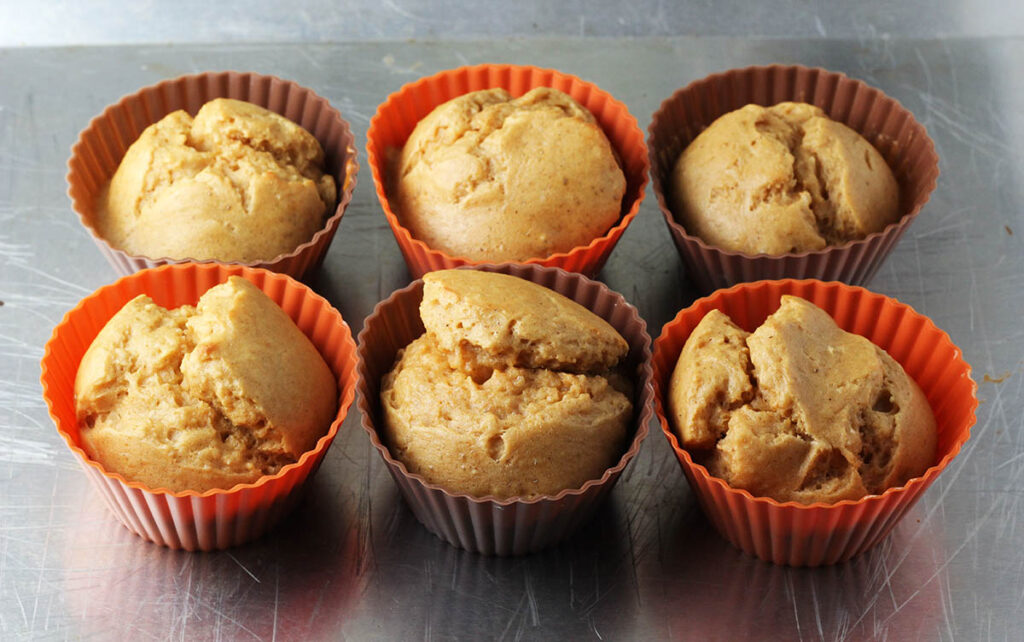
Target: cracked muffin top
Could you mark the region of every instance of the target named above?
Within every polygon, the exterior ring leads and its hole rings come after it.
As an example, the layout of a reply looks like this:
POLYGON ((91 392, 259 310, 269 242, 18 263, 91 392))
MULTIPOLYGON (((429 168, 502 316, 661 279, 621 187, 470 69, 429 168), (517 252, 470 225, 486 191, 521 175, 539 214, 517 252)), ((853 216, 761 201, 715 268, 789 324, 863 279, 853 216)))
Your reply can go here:
POLYGON ((543 286, 509 275, 471 270, 443 270, 424 275, 424 296, 420 306, 420 314, 427 332, 434 337, 439 347, 456 356, 460 363, 474 363, 493 368, 509 365, 531 368, 545 368, 578 373, 596 372, 613 368, 628 352, 628 343, 610 324, 579 304, 543 286))
POLYGON ((275 113, 243 101, 219 98, 204 104, 194 118, 184 111, 175 111, 144 130, 127 151, 109 185, 98 195, 97 226, 99 234, 114 246, 130 254, 162 258, 250 262, 267 261, 296 249, 322 228, 337 195, 333 177, 324 174, 324 152, 316 139, 299 125, 275 113))
POLYGON ((420 313, 427 331, 401 351, 392 370, 384 377, 381 387, 384 439, 393 456, 404 463, 409 471, 453 492, 464 492, 476 497, 529 498, 581 487, 587 480, 598 479, 621 457, 632 412, 631 383, 612 369, 628 353, 628 344, 609 324, 578 304, 542 286, 512 276, 468 270, 446 270, 426 274, 420 313))
POLYGON ((326 433, 335 414, 338 394, 336 380, 317 350, 280 307, 249 281, 235 276, 205 292, 196 305, 165 310, 143 294, 133 299, 108 321, 87 350, 78 369, 74 389, 82 446, 91 458, 130 481, 174 491, 228 489, 239 483, 251 483, 294 462, 326 433))
POLYGON ((720 311, 709 311, 688 338, 673 373, 669 390, 669 417, 684 447, 713 475, 738 488, 781 501, 832 503, 880 493, 920 475, 935 462, 936 426, 930 406, 918 386, 886 352, 863 337, 842 331, 827 313, 799 297, 783 296, 780 308, 752 333, 745 332, 720 311))
POLYGON ((769 107, 750 105, 721 116, 687 146, 677 160, 670 179, 669 200, 672 212, 687 231, 715 247, 753 254, 779 254, 817 250, 865 237, 895 221, 900 217, 898 183, 880 153, 854 130, 828 118, 820 108, 802 103, 785 102, 769 107))
POLYGON ((565 93, 541 86, 514 100, 504 89, 476 91, 443 103, 418 123, 392 167, 390 190, 399 221, 418 239, 434 249, 473 260, 502 261, 544 257, 585 245, 604 234, 619 219, 627 182, 610 143, 590 112, 565 93))

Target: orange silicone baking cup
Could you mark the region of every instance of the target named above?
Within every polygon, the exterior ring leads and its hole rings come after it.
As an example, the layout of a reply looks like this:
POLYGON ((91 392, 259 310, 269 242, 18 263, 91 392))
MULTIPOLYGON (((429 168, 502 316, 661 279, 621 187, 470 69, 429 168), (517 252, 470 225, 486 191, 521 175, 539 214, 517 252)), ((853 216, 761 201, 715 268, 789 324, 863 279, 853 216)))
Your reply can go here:
POLYGON ((289 277, 265 270, 232 265, 187 263, 143 270, 98 289, 66 314, 45 346, 41 378, 44 399, 58 430, 116 517, 131 531, 150 541, 172 548, 209 551, 239 545, 260 536, 294 506, 304 486, 318 468, 344 420, 355 393, 356 347, 349 328, 336 309, 306 286, 289 277), (335 419, 314 448, 276 474, 226 490, 172 492, 166 489, 152 489, 108 470, 88 456, 81 447, 74 398, 74 381, 81 358, 100 330, 123 305, 139 294, 147 294, 158 304, 168 308, 194 304, 205 291, 233 275, 242 276, 259 287, 285 311, 318 349, 338 381, 339 407, 335 419))
POLYGON ((390 203, 387 192, 388 159, 401 148, 419 121, 444 102, 473 91, 502 87, 516 98, 537 87, 550 87, 569 94, 592 113, 618 155, 627 183, 620 219, 608 232, 586 245, 574 248, 567 252, 529 259, 521 262, 559 268, 592 276, 598 273, 625 230, 636 216, 645 194, 648 168, 648 160, 642 130, 625 105, 595 85, 559 71, 510 64, 484 64, 450 70, 406 84, 380 105, 370 123, 367 135, 367 154, 378 198, 411 274, 417 278, 430 271, 484 263, 431 248, 411 235, 398 219, 390 203))
POLYGON ((408 471, 404 464, 392 457, 377 427, 383 422, 379 399, 381 379, 393 366, 398 352, 425 332, 419 313, 424 281, 418 280, 378 304, 359 335, 358 402, 363 426, 417 519, 435 535, 459 548, 490 555, 520 555, 549 547, 568 537, 591 516, 608 495, 628 463, 636 456, 652 417, 651 398, 650 338, 636 308, 602 284, 572 272, 535 265, 507 264, 466 266, 471 269, 508 274, 543 285, 583 305, 612 325, 627 341, 630 349, 624 364, 634 383, 634 415, 627 449, 617 462, 598 479, 587 481, 582 487, 530 499, 481 497, 450 491, 408 471))
POLYGON ((908 305, 865 289, 836 282, 788 279, 740 284, 698 300, 665 326, 655 344, 653 360, 655 409, 663 430, 703 510, 718 531, 735 546, 768 562, 798 566, 813 566, 844 561, 879 543, 958 453, 969 436, 978 403, 975 383, 970 376, 970 368, 948 335, 908 305), (752 331, 776 310, 784 293, 805 298, 828 312, 842 329, 866 337, 895 358, 924 391, 937 421, 938 439, 936 462, 922 475, 880 494, 831 504, 818 503, 807 505, 754 496, 746 490, 730 488, 722 479, 713 476, 682 447, 666 416, 666 397, 671 376, 685 341, 702 318, 712 309, 721 310, 747 331, 752 331))
POLYGON ((671 236, 692 280, 705 292, 742 282, 761 279, 812 278, 858 284, 868 283, 930 197, 939 176, 938 155, 925 129, 904 106, 881 91, 841 73, 800 66, 771 65, 731 70, 694 81, 665 100, 651 118, 648 139, 653 189, 671 236), (778 255, 750 254, 714 247, 687 232, 670 210, 666 196, 675 162, 688 144, 720 116, 749 104, 771 105, 786 101, 808 102, 822 108, 829 117, 852 128, 875 146, 885 159, 900 185, 900 218, 883 229, 862 239, 819 250, 778 255))
POLYGON ((338 193, 336 208, 313 237, 293 250, 268 260, 248 263, 232 262, 226 263, 267 269, 302 279, 312 273, 322 262, 352 195, 358 170, 353 134, 349 125, 329 102, 311 90, 274 76, 243 72, 226 71, 195 74, 164 81, 122 98, 91 121, 72 148, 67 179, 72 207, 102 253, 119 274, 126 275, 144 269, 171 263, 196 262, 191 259, 136 256, 114 247, 99 235, 95 222, 97 198, 117 169, 128 148, 148 126, 180 108, 194 116, 205 102, 221 97, 243 100, 273 111, 302 126, 318 140, 325 152, 325 171, 334 178, 338 193))

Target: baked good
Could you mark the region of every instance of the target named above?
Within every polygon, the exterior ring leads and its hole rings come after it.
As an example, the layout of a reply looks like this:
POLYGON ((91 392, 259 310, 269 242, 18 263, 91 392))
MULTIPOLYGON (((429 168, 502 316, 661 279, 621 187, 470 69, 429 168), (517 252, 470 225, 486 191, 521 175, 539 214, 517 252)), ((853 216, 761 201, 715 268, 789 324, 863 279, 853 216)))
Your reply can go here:
POLYGON ((554 89, 539 87, 514 100, 506 90, 494 89, 471 92, 440 105, 419 122, 407 140, 390 173, 392 201, 401 224, 431 248, 472 260, 503 261, 544 257, 588 244, 605 233, 620 217, 626 181, 610 143, 590 112, 569 96, 554 89))
POLYGON ((780 254, 816 250, 864 237, 896 221, 900 215, 899 185, 879 152, 853 129, 828 118, 820 108, 802 103, 785 102, 769 107, 749 105, 719 117, 684 149, 674 166, 669 183, 670 209, 687 231, 717 248, 754 254, 780 254))
POLYGON ((326 433, 336 412, 338 392, 335 378, 312 343, 273 301, 247 280, 235 276, 206 292, 196 305, 165 310, 143 294, 129 301, 102 329, 83 356, 73 385, 82 447, 91 458, 131 481, 174 491, 228 489, 240 483, 253 482, 297 460, 326 433))
POLYGON ((317 140, 299 125, 277 114, 243 101, 219 98, 205 104, 193 118, 182 109, 147 127, 126 153, 109 184, 98 196, 96 219, 98 233, 112 245, 132 255, 162 258, 253 262, 271 260, 310 240, 322 227, 336 200, 334 178, 324 173, 324 152, 317 140))
POLYGON ((409 471, 451 491, 502 499, 556 494, 599 478, 621 456, 632 411, 626 380, 611 370, 628 353, 628 344, 610 325, 580 305, 537 284, 506 275, 469 270, 445 270, 426 274, 420 313, 427 331, 399 353, 395 366, 382 380, 381 402, 384 415, 383 436, 393 456, 404 463, 409 471))
POLYGON ((892 357, 863 337, 842 331, 827 313, 799 297, 783 296, 779 309, 752 333, 745 332, 720 311, 711 310, 692 332, 682 350, 671 379, 668 399, 669 417, 684 447, 714 475, 739 488, 780 501, 832 503, 878 493, 920 475, 935 462, 936 426, 933 413, 921 390, 892 357))

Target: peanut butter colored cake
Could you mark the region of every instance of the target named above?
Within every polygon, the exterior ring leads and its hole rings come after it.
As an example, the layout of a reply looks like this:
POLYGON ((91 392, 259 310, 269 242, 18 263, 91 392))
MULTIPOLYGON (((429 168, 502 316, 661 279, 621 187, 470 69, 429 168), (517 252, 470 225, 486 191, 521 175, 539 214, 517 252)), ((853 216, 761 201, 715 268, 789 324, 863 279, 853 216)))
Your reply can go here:
POLYGON ((227 282, 209 289, 196 305, 165 310, 143 294, 130 301, 101 330, 84 355, 75 380, 75 397, 83 448, 92 459, 129 480, 174 491, 228 489, 240 483, 253 482, 296 461, 326 433, 335 414, 338 394, 335 378, 312 343, 271 299, 250 282, 233 276, 227 282))
POLYGON ((622 378, 610 371, 628 352, 628 344, 610 325, 578 304, 539 285, 512 276, 467 270, 448 270, 426 274, 421 313, 427 332, 404 349, 382 383, 385 440, 393 455, 412 472, 451 491, 499 498, 549 496, 599 477, 621 457, 633 409, 622 378))
POLYGON ((899 185, 879 152, 853 129, 828 118, 820 108, 807 104, 787 102, 768 107, 751 104, 720 117, 686 147, 675 164, 670 181, 669 200, 673 214, 688 232, 718 248, 755 254, 779 254, 816 250, 864 237, 896 221, 900 217, 899 185))
POLYGON ((413 236, 435 249, 474 260, 502 261, 544 257, 587 244, 606 233, 619 219, 627 182, 611 146, 592 114, 568 95, 550 88, 537 88, 514 100, 504 89, 476 91, 443 103, 419 122, 405 144, 392 172, 391 189, 397 217, 413 236))
POLYGON ((831 503, 880 493, 922 474, 935 461, 936 425, 930 406, 918 386, 887 353, 864 338, 841 330, 827 313, 799 297, 783 296, 780 308, 752 333, 744 332, 719 310, 709 312, 687 340, 671 378, 669 396, 669 416, 683 444, 710 473, 739 488, 780 501, 831 503))
POLYGON ((127 151, 107 189, 100 194, 97 205, 98 233, 114 246, 130 254, 156 258, 193 259, 249 262, 266 261, 296 249, 321 229, 335 204, 336 188, 332 176, 324 174, 324 152, 316 139, 299 125, 275 113, 243 101, 220 98, 206 103, 193 119, 186 111, 175 111, 147 128, 127 151))

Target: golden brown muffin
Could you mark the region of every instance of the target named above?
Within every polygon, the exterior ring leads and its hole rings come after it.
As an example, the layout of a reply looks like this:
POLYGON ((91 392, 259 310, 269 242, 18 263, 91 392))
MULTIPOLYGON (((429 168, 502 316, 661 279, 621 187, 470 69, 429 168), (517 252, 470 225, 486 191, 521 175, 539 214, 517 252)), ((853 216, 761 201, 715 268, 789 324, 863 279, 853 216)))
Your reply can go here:
POLYGON ((670 381, 668 413, 682 442, 711 473, 736 487, 781 501, 830 503, 880 493, 920 475, 935 462, 936 426, 930 406, 918 386, 887 353, 864 338, 841 330, 828 314, 801 298, 783 295, 780 308, 753 333, 743 331, 717 309, 707 314, 686 342, 670 381))
POLYGON ((670 181, 669 195, 672 212, 687 231, 715 247, 754 254, 778 254, 814 250, 862 238, 899 219, 899 188, 893 174, 877 150, 855 131, 828 118, 821 109, 808 104, 787 102, 768 107, 749 105, 720 117, 686 147, 675 164, 670 181))
POLYGON ((474 260, 501 261, 544 257, 590 243, 609 229, 619 219, 626 182, 610 144, 591 113, 565 93, 542 86, 515 100, 502 88, 473 92, 443 103, 420 121, 406 142, 392 174, 391 190, 397 216, 411 234, 432 248, 474 260))
POLYGON ((277 114, 247 102, 220 98, 204 104, 194 119, 180 109, 147 128, 129 148, 108 187, 100 194, 97 205, 97 226, 100 235, 112 245, 130 254, 159 258, 187 258, 245 262, 266 261, 294 250, 320 230, 335 201, 336 187, 331 176, 323 174, 324 154, 319 142, 303 128, 277 114))
POLYGON ((142 294, 125 305, 102 329, 83 356, 75 381, 75 395, 83 448, 90 457, 129 480, 174 491, 228 489, 239 483, 253 482, 296 460, 325 434, 336 412, 338 395, 335 378, 312 343, 274 302, 248 280, 233 277, 205 293, 194 308, 189 305, 167 311, 142 294))
POLYGON ((579 304, 545 287, 508 275, 471 270, 445 270, 424 275, 424 295, 419 311, 426 329, 441 350, 455 354, 460 363, 472 363, 493 368, 511 365, 528 368, 545 368, 578 373, 598 372, 610 369, 628 352, 628 344, 611 325, 579 304))
POLYGON ((622 380, 608 371, 628 353, 628 344, 611 326, 579 305, 539 285, 512 276, 465 270, 448 270, 426 274, 421 313, 428 331, 399 354, 395 367, 384 378, 381 389, 385 439, 393 455, 412 472, 451 491, 500 498, 552 495, 600 477, 621 456, 633 406, 622 389, 622 380))

